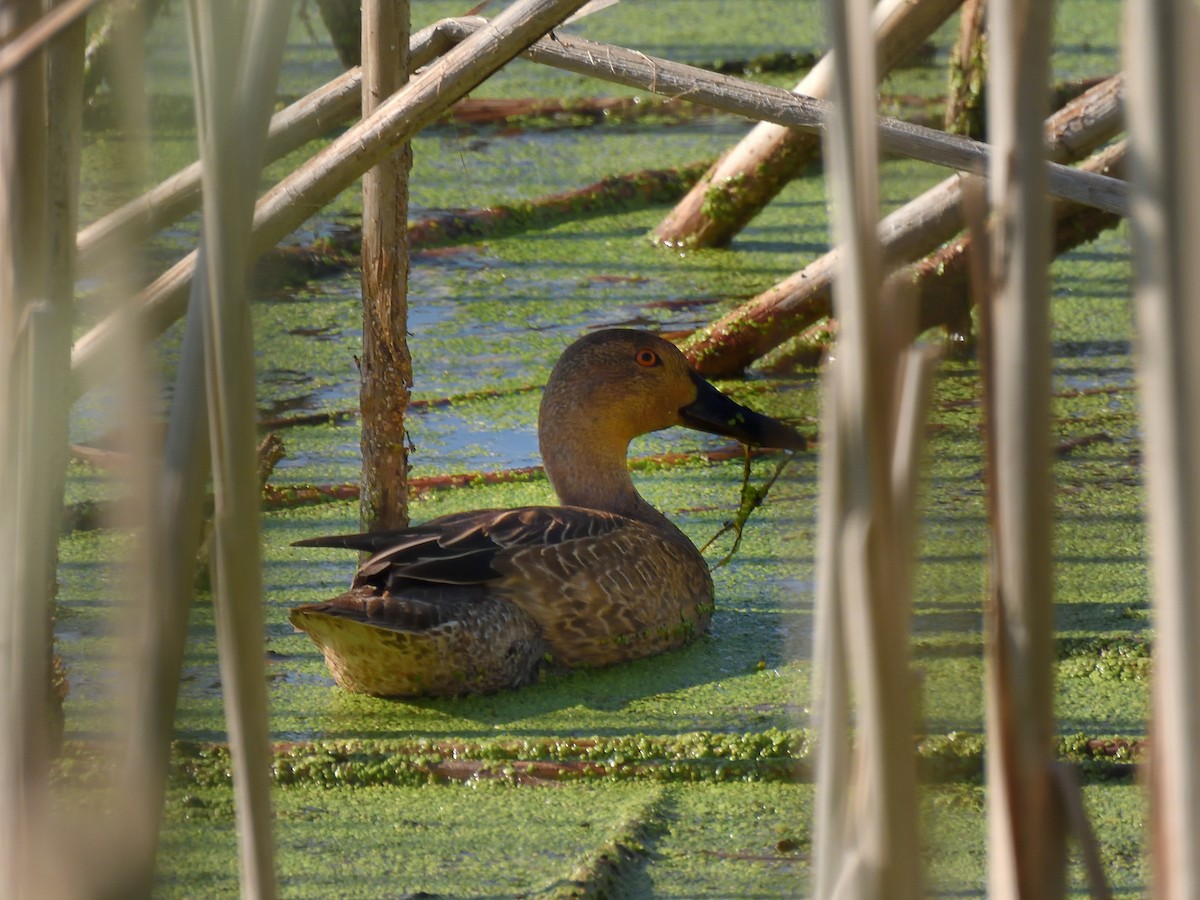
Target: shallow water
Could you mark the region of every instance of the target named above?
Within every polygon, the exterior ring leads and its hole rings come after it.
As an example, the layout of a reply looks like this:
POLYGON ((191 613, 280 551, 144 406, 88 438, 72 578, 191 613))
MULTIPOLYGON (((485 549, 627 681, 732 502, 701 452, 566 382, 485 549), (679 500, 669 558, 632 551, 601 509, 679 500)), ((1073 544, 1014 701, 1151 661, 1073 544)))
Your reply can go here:
MULTIPOLYGON (((372 747, 401 738, 459 741, 484 753, 495 739, 747 735, 804 725, 809 704, 818 461, 810 453, 797 459, 749 526, 742 552, 715 574, 719 606, 710 632, 685 650, 605 671, 553 675, 527 689, 481 698, 405 704, 348 695, 334 688, 315 648, 286 622, 287 608, 336 593, 350 579, 352 554, 292 549, 292 539, 356 528, 357 503, 344 502, 264 514, 264 608, 274 738, 279 741, 356 741, 372 747)), ((825 187, 816 171, 796 180, 726 251, 678 252, 655 249, 644 238, 667 208, 621 210, 413 257, 409 325, 418 407, 410 416, 415 476, 535 466, 538 390, 562 349, 583 331, 611 324, 686 332, 789 274, 828 248, 825 187)), ((564 806, 595 805, 594 825, 565 824, 532 793, 488 794, 482 810, 524 808, 538 843, 521 845, 519 865, 487 861, 514 857, 495 828, 473 830, 471 853, 441 841, 449 824, 478 813, 469 787, 316 791, 307 783, 288 787, 280 804, 284 870, 295 895, 321 896, 333 882, 373 897, 402 890, 510 892, 552 884, 628 819, 662 831, 629 884, 670 896, 725 889, 731 897, 796 891, 804 876, 810 787, 761 784, 657 787, 609 780, 564 806), (415 874, 410 859, 438 859, 442 872, 415 874)), ((1060 734, 1144 735, 1147 685, 1134 665, 1114 669, 1098 640, 1129 648, 1145 645, 1147 584, 1126 235, 1117 229, 1055 263, 1053 271, 1055 438, 1065 449, 1057 466, 1058 627, 1063 662, 1057 697, 1060 734)), ((925 730, 940 735, 982 731, 982 615, 986 542, 977 366, 971 358, 944 361, 934 390, 914 605, 915 667, 925 730)), ((526 200, 636 169, 680 165, 720 154, 746 127, 719 115, 679 125, 644 123, 584 128, 437 126, 416 140, 412 215, 526 200)), ((255 300, 259 403, 265 416, 355 410, 361 324, 358 274, 347 270, 255 300)), ((692 61, 817 45, 818 3, 680 3, 626 2, 578 27, 581 33, 692 61)), ((67 731, 78 738, 104 730, 111 699, 119 557, 126 540, 113 532, 77 532, 64 539, 58 639, 72 679, 67 731)), ((162 894, 229 893, 236 878, 228 791, 188 785, 169 809, 162 894)), ((934 887, 957 896, 977 893, 982 885, 980 790, 956 783, 926 792, 934 887)), ((639 468, 639 488, 700 544, 736 509, 741 463, 639 468)), ((189 652, 177 719, 180 737, 201 741, 225 738, 211 603, 201 591, 192 614, 189 652)), ((285 484, 355 482, 359 476, 358 427, 354 419, 281 430, 288 451, 273 479, 285 484)), ((1115 2, 1060 3, 1070 33, 1055 58, 1056 79, 1102 75, 1117 67, 1115 2)), ((1128 785, 1087 787, 1120 884, 1145 885, 1138 840, 1123 824, 1139 820, 1141 800, 1128 785)), ((808 369, 788 378, 750 377, 721 385, 744 402, 816 430, 819 373, 808 369)), ((427 493, 413 504, 416 520, 466 508, 553 502, 544 479, 427 493)), ((625 92, 523 64, 476 92, 478 96, 576 96, 625 92)), ((298 25, 282 90, 297 95, 337 71, 298 25)), ((121 142, 92 135, 84 207, 92 215, 129 188, 104 179, 121 142)), ((944 176, 933 167, 892 160, 884 166, 881 197, 889 210, 944 176)), ((897 73, 884 87, 890 94, 937 94, 953 28, 939 32, 933 64, 897 73)), ((357 222, 357 188, 348 190, 290 240, 304 245, 357 222)), ((73 439, 93 441, 112 428, 114 401, 97 392, 75 408, 73 439)), ((676 429, 636 441, 634 455, 719 446, 724 441, 676 429)), ((155 140, 152 169, 165 175, 192 154, 186 131, 175 127, 155 140)), ((156 92, 186 92, 178 48, 167 42, 153 58, 156 92)), ((152 256, 164 261, 191 248, 194 217, 155 241, 152 256)), ((95 473, 75 466, 69 490, 73 500, 112 491, 95 473)), ((179 336, 177 326, 155 347, 166 398, 179 336)), ((429 19, 461 10, 441 2, 415 5, 429 19)), ((760 483, 773 464, 754 466, 760 483)), ((300 156, 271 167, 274 177, 300 156)))

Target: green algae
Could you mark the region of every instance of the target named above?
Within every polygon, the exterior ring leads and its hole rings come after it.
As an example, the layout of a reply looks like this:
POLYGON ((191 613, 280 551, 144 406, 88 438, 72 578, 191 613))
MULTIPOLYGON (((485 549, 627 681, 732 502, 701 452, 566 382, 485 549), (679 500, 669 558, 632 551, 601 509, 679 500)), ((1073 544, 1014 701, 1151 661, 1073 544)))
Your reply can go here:
MULTIPOLYGON (((813 790, 810 785, 732 783, 667 786, 635 784, 561 785, 551 789, 530 789, 495 783, 415 788, 344 788, 341 793, 295 786, 274 792, 281 881, 288 897, 394 897, 419 891, 446 896, 502 896, 546 892, 553 896, 582 896, 604 884, 600 859, 620 854, 619 877, 608 884, 615 896, 802 896, 809 886, 813 790)), ((168 805, 156 896, 226 896, 237 891, 232 806, 228 792, 206 789, 172 790, 168 805)), ((982 892, 986 881, 984 792, 977 786, 941 785, 922 792, 921 832, 929 895, 952 896, 982 892)), ((1136 785, 1107 784, 1084 787, 1084 802, 1096 829, 1108 879, 1118 893, 1144 891, 1147 875, 1143 801, 1136 785)), ((1079 891, 1085 884, 1077 853, 1072 849, 1069 887, 1079 891)))
POLYGON ((1149 678, 1151 661, 1150 644, 1146 640, 1105 638, 1070 642, 1060 653, 1059 678, 1086 678, 1094 682, 1110 680, 1146 682, 1149 678))
MULTIPOLYGON (((804 596, 812 590, 811 548, 815 532, 815 459, 800 458, 750 527, 749 540, 728 571, 717 573, 718 607, 711 633, 680 653, 607 671, 552 674, 528 690, 492 697, 414 704, 345 697, 332 688, 317 653, 286 624, 286 607, 333 593, 347 581, 353 560, 336 552, 297 552, 286 543, 322 531, 353 530, 357 512, 352 504, 336 503, 318 510, 290 510, 266 515, 268 630, 277 730, 284 735, 354 732, 356 718, 366 715, 375 731, 488 733, 500 729, 549 729, 578 734, 602 730, 615 714, 623 716, 622 728, 650 730, 781 726, 806 695, 808 672, 804 647, 810 614, 804 596)), ((939 388, 934 437, 931 504, 924 526, 915 610, 918 641, 913 654, 921 672, 922 706, 932 728, 982 728, 980 614, 983 583, 983 519, 976 409, 957 405, 959 383, 952 379, 939 388)), ((1087 548, 1099 537, 1110 555, 1121 546, 1130 550, 1109 560, 1071 556, 1060 568, 1060 618, 1082 632, 1100 622, 1134 638, 1144 626, 1126 613, 1144 602, 1146 588, 1140 519, 1134 517, 1141 493, 1136 483, 1094 486, 1120 513, 1106 519, 1085 494, 1079 514, 1062 517, 1058 546, 1087 548)), ((648 497, 678 520, 699 544, 715 533, 736 509, 738 462, 642 468, 634 476, 648 497)), ((1064 677, 1064 729, 1117 719, 1133 733, 1141 728, 1144 691, 1113 695, 1074 682, 1097 679, 1064 677)), ((536 477, 520 484, 476 487, 426 496, 415 508, 420 519, 466 508, 553 502, 547 482, 536 477)), ((196 650, 180 709, 192 735, 218 735, 222 728, 215 676, 202 674, 213 662, 212 650, 196 650)), ((344 476, 351 479, 356 461, 352 426, 326 426, 312 432, 345 435, 344 476)), ((211 633, 210 613, 202 603, 193 622, 195 634, 211 633)), ((1064 674, 1072 677, 1075 666, 1096 667, 1088 653, 1076 653, 1064 674)), ((510 398, 531 418, 536 393, 510 398)), ((656 438, 637 450, 671 450, 679 445, 656 438)), ((91 553, 100 557, 111 544, 98 535, 91 553)), ((1065 467, 1073 473, 1092 463, 1075 457, 1065 467)), ((466 403, 486 419, 487 400, 466 403)), ((744 400, 768 399, 759 385, 744 400)), ((91 541, 81 537, 67 548, 85 548, 91 541)), ((755 463, 760 478, 769 462, 755 463)))
MULTIPOLYGON (((424 893, 445 896, 506 896, 564 886, 578 876, 593 854, 612 840, 620 841, 647 814, 657 790, 652 786, 566 786, 550 791, 527 791, 496 783, 481 782, 465 786, 410 788, 348 788, 335 792, 297 786, 275 792, 277 855, 282 889, 288 897, 376 897, 424 893)), ((170 794, 155 896, 226 896, 236 894, 237 876, 232 809, 225 791, 194 789, 170 794)))
MULTIPOLYGON (((321 662, 302 635, 292 634, 285 617, 288 605, 332 593, 347 580, 352 563, 344 554, 324 553, 325 562, 307 561, 284 543, 316 532, 354 529, 356 512, 351 504, 333 504, 325 511, 287 511, 267 515, 268 631, 278 729, 287 735, 353 728, 355 706, 380 729, 485 731, 500 728, 548 728, 580 733, 594 730, 616 712, 640 717, 631 728, 779 725, 808 688, 804 656, 792 662, 783 634, 803 636, 809 612, 789 596, 788 584, 811 590, 811 548, 814 531, 815 465, 809 457, 770 500, 730 572, 718 576, 718 611, 712 633, 682 653, 609 671, 552 675, 530 690, 491 698, 421 705, 345 699, 330 687, 321 662)), ((933 516, 926 518, 916 601, 916 621, 920 642, 914 653, 922 674, 923 708, 935 727, 981 727, 981 643, 963 643, 963 635, 978 634, 983 580, 982 502, 977 446, 957 457, 953 448, 977 440, 977 413, 952 406, 940 413, 933 451, 939 462, 930 478, 947 486, 931 497, 933 516)), ((1060 616, 1082 629, 1104 622, 1135 638, 1142 624, 1126 614, 1144 600, 1146 587, 1137 485, 1097 486, 1108 502, 1123 499, 1110 531, 1086 494, 1078 516, 1063 517, 1058 546, 1087 548, 1099 537, 1110 553, 1125 545, 1130 551, 1109 561, 1083 558, 1060 565, 1060 616)), ((717 531, 736 506, 737 463, 642 469, 636 476, 647 496, 679 520, 699 543, 717 531)), ((465 508, 552 501, 546 481, 535 478, 521 485, 483 486, 426 497, 416 508, 421 518, 465 508)), ((1067 684, 1066 728, 1111 720, 1117 710, 1124 728, 1140 729, 1143 693, 1108 695, 1087 686, 1067 684)), ((222 728, 215 676, 202 674, 213 661, 211 649, 194 653, 181 709, 194 734, 219 734, 222 728)), ((99 535, 69 542, 64 561, 84 572, 87 558, 102 558, 114 545, 99 535)), ((96 604, 84 609, 69 600, 79 581, 68 577, 65 627, 104 617, 96 604)), ((355 460, 351 427, 332 426, 312 431, 346 435, 345 477, 352 477, 355 460)), ((193 622, 194 635, 211 633, 210 613, 202 603, 193 622)), ((1089 655, 1076 653, 1064 674, 1077 681, 1074 666, 1096 668, 1089 655)), ((954 403, 954 391, 938 398, 944 405, 954 403)), ((1075 458, 1068 467, 1076 472, 1083 463, 1075 458)))
MULTIPOLYGON (((386 786, 400 787, 485 781, 543 785, 583 781, 719 782, 736 781, 791 781, 811 766, 809 736, 803 731, 770 730, 743 734, 705 732, 663 736, 639 735, 582 738, 540 737, 526 739, 458 740, 454 739, 303 741, 277 745, 272 764, 273 779, 279 786, 306 785, 330 788, 386 786)), ((227 745, 180 741, 173 746, 173 783, 204 788, 230 785, 231 761, 227 745)), ((72 770, 77 778, 85 771, 91 758, 88 746, 72 747, 72 770)))
POLYGON ((686 896, 707 897, 802 896, 807 893, 810 847, 808 830, 803 824, 811 819, 812 789, 805 785, 732 785, 695 786, 671 792, 660 807, 668 828, 652 845, 653 859, 630 885, 630 896, 686 896))
MULTIPOLYGON (((286 622, 289 606, 330 596, 346 586, 355 560, 350 554, 290 548, 293 539, 358 527, 353 502, 265 514, 265 649, 268 653, 281 873, 288 895, 377 897, 420 891, 450 895, 568 894, 622 885, 626 895, 777 895, 805 890, 813 788, 788 781, 808 774, 817 461, 811 455, 798 459, 752 522, 737 557, 716 575, 717 609, 710 632, 682 651, 604 671, 552 673, 528 689, 486 697, 407 703, 346 695, 333 687, 317 650, 286 622), (450 762, 470 766, 466 785, 448 775, 450 762)), ((419 476, 534 464, 537 394, 516 389, 542 383, 559 352, 578 333, 605 323, 686 331, 809 262, 828 248, 825 185, 813 174, 797 179, 726 251, 663 252, 644 240, 666 209, 614 209, 586 220, 496 237, 452 256, 417 258, 411 294, 418 397, 432 400, 492 388, 501 394, 424 409, 411 417, 419 476)), ((1054 264, 1053 299, 1057 502, 1058 755, 1079 765, 1108 871, 1119 891, 1142 892, 1147 881, 1141 795, 1127 779, 1146 730, 1150 641, 1139 427, 1132 377, 1127 236, 1118 228, 1054 264)), ((982 607, 986 586, 986 531, 976 367, 968 359, 943 361, 935 389, 916 576, 913 657, 920 700, 917 748, 924 778, 923 819, 930 893, 981 893, 984 880, 982 607)), ((511 136, 494 129, 436 128, 417 138, 413 212, 524 201, 633 169, 687 163, 722 152, 746 127, 721 116, 676 127, 656 124, 511 136)), ((193 608, 161 869, 162 896, 225 896, 236 892, 234 828, 211 603, 201 594, 193 608)), ((255 304, 263 411, 335 411, 355 404, 359 276, 341 272, 255 304)), ((69 734, 88 739, 113 727, 121 573, 111 563, 127 547, 126 535, 100 531, 64 539, 59 632, 73 687, 67 702, 69 734)), ((723 28, 663 4, 622 4, 575 27, 588 36, 624 42, 636 23, 640 50, 699 62, 778 40, 790 49, 812 46, 817 4, 760 4, 738 14, 770 18, 768 29, 723 28)), ((700 544, 736 510, 740 463, 639 466, 638 486, 700 544)), ((358 479, 358 427, 351 421, 288 429, 281 482, 337 484, 358 479)), ((1063 3, 1074 36, 1055 55, 1056 78, 1101 74, 1116 66, 1113 3, 1063 3)), ((819 401, 814 372, 789 380, 767 378, 721 384, 742 401, 815 429, 819 401)), ((429 493, 413 506, 418 519, 469 508, 553 502, 544 477, 429 493)), ((481 89, 476 96, 581 95, 610 87, 524 64, 481 89)), ((102 179, 128 144, 103 134, 90 143, 88 216, 138 186, 102 179)), ((944 176, 939 169, 891 160, 883 168, 882 202, 889 210, 944 176)), ((945 87, 937 65, 890 76, 886 91, 934 97, 945 87)), ((637 455, 712 448, 720 442, 676 431, 640 440, 637 455)), ((195 152, 182 126, 155 146, 152 169, 163 176, 195 152)), ((349 188, 312 227, 317 239, 359 215, 357 191, 349 188)), ((113 487, 87 468, 73 467, 71 498, 110 497, 113 487)), ((329 75, 327 62, 291 69, 285 90, 299 92, 329 75)), ((175 329, 159 353, 168 378, 178 339, 175 329)), ((461 9, 430 2, 416 12, 432 19, 461 9)), ((308 153, 299 151, 270 169, 274 178, 308 153)), ((953 37, 950 24, 936 38, 941 55, 953 37)), ((195 234, 194 220, 176 231, 176 242, 195 234)), ((155 84, 184 92, 180 79, 155 84)), ((90 418, 77 433, 95 437, 90 418)))
MULTIPOLYGON (((306 786, 330 789, 462 784, 499 781, 516 786, 542 787, 573 783, 646 782, 664 784, 799 783, 813 780, 817 735, 809 730, 768 728, 762 731, 611 735, 586 737, 548 736, 485 738, 430 737, 287 741, 275 745, 271 763, 272 781, 279 787, 306 786)), ((979 731, 914 734, 913 751, 922 783, 978 783, 983 771, 988 741, 979 731)), ((1134 765, 1145 759, 1146 741, 1122 736, 1079 732, 1056 740, 1055 757, 1076 767, 1083 781, 1095 783, 1129 779, 1134 765)), ((230 786, 233 761, 227 744, 176 740, 171 751, 171 783, 182 789, 230 786)), ((68 742, 56 765, 56 779, 64 788, 100 784, 112 763, 102 744, 68 742)))

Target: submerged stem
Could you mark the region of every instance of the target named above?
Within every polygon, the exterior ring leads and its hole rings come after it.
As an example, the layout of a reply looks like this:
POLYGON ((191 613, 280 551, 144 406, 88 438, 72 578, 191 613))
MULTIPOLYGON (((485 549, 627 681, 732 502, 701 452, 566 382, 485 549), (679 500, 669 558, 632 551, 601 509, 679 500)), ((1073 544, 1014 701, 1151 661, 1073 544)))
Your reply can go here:
POLYGON ((777 465, 773 473, 762 487, 756 487, 750 483, 752 453, 748 446, 744 446, 743 476, 739 506, 733 520, 725 522, 721 528, 705 543, 700 552, 704 553, 718 538, 732 530, 736 533, 733 545, 725 556, 710 567, 710 571, 723 567, 729 562, 739 549, 745 525, 753 513, 765 500, 771 488, 787 466, 796 455, 796 451, 787 451, 777 465))

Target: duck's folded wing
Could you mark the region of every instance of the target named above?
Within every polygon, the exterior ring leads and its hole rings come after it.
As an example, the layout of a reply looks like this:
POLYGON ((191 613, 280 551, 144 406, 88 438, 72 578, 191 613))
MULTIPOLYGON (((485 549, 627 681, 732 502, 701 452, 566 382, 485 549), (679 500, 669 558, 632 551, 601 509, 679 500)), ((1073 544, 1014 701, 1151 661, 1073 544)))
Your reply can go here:
POLYGON ((418 584, 470 585, 488 583, 502 576, 496 561, 525 549, 552 546, 579 539, 600 537, 631 526, 633 521, 621 516, 581 508, 539 506, 505 510, 483 510, 445 516, 408 529, 310 539, 296 542, 296 546, 332 546, 374 553, 359 569, 353 587, 370 586, 380 591, 396 591, 418 584))

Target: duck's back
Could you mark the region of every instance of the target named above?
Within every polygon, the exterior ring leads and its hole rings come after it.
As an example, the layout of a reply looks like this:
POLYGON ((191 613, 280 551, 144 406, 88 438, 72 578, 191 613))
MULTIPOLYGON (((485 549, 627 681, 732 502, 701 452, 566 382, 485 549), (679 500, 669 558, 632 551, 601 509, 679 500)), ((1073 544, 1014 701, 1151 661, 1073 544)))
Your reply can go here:
POLYGON ((550 545, 525 547, 495 560, 502 577, 495 584, 496 592, 536 620, 556 661, 568 666, 604 666, 645 656, 683 645, 707 628, 713 608, 713 589, 708 570, 701 556, 682 534, 673 534, 641 521, 563 506, 554 512, 585 518, 604 515, 606 527, 601 533, 565 540, 550 545))

